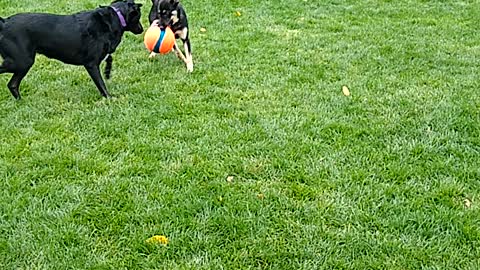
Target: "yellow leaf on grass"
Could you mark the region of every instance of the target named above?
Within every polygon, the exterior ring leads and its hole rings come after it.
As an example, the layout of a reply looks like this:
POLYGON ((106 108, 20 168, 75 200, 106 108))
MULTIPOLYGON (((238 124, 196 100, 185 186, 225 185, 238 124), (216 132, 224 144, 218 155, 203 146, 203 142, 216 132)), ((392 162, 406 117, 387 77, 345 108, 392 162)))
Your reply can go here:
POLYGON ((236 11, 235 14, 237 17, 241 16, 242 14, 238 11, 236 11))
POLYGON ((200 28, 200 32, 206 32, 207 31, 206 28, 202 28, 204 27, 200 28))
POLYGON ((464 205, 466 208, 470 208, 472 203, 469 199, 465 199, 464 201, 464 205))
POLYGON ((167 245, 169 243, 169 239, 165 236, 161 235, 154 235, 146 240, 146 243, 149 244, 158 244, 167 245))
POLYGON ((232 181, 233 183, 234 177, 234 176, 227 176, 227 180, 226 178, 227 182, 231 183, 232 181))
POLYGON ((342 89, 343 94, 346 96, 350 96, 350 92, 347 86, 343 86, 342 89))

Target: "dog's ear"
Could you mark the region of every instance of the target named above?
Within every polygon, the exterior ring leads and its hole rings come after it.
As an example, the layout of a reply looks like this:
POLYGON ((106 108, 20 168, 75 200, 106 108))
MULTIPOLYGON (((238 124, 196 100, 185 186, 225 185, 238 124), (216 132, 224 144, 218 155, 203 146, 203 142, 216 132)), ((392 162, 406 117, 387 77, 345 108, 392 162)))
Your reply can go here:
POLYGON ((133 2, 134 1, 129 2, 131 1, 128 2, 128 7, 131 8, 132 8, 132 10, 136 12, 140 12, 140 8, 144 5, 139 3, 138 4, 133 2))
POLYGON ((143 6, 143 4, 138 4, 133 2, 135 1, 131 0, 128 0, 128 2, 127 2, 129 7, 132 7, 139 8, 143 6))
POLYGON ((93 12, 93 17, 97 18, 98 19, 106 17, 110 17, 111 16, 111 12, 109 10, 107 6, 100 6, 100 8, 99 8, 93 12))
POLYGON ((179 0, 170 0, 170 4, 176 9, 179 3, 179 0))
POLYGON ((88 24, 88 32, 94 35, 101 33, 108 32, 112 32, 111 26, 110 21, 111 23, 111 12, 105 6, 94 11, 91 18, 90 22, 88 24))

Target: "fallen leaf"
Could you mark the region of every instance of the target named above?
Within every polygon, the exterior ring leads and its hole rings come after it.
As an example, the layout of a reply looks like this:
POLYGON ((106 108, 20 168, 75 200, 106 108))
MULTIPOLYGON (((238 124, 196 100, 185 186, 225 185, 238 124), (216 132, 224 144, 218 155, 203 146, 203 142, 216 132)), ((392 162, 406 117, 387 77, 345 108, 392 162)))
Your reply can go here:
POLYGON ((350 96, 350 92, 347 86, 343 86, 342 89, 343 94, 346 96, 350 96))
POLYGON ((469 199, 465 199, 464 201, 464 205, 466 208, 470 208, 472 203, 469 199))
POLYGON ((154 235, 146 240, 146 243, 149 244, 156 244, 167 245, 169 241, 169 240, 166 236, 160 235, 154 235))
POLYGON ((236 11, 235 14, 237 17, 241 16, 242 14, 238 11, 236 11))
POLYGON ((207 31, 206 28, 202 28, 204 27, 200 28, 200 32, 206 32, 207 31))
POLYGON ((263 193, 259 193, 258 195, 257 193, 257 198, 261 200, 262 200, 266 197, 265 196, 263 193))
POLYGON ((221 196, 219 196, 218 199, 219 202, 223 202, 223 197, 221 196))
POLYGON ((235 176, 228 176, 226 180, 228 180, 226 181, 230 183, 233 182, 234 178, 234 177, 235 176))

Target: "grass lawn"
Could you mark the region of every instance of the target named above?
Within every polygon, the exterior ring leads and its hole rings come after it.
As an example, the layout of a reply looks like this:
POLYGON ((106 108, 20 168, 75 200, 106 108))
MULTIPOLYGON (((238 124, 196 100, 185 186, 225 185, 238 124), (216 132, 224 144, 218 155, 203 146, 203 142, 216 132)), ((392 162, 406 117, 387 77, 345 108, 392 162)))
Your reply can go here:
MULTIPOLYGON (((21 87, 22 101, 15 101, 6 86, 11 75, 0 75, 0 269, 480 269, 480 44, 480 1, 348 0, 311 1, 293 0, 262 1, 246 0, 182 0, 190 19, 195 71, 190 75, 174 54, 148 59, 141 35, 126 34, 114 57, 112 79, 106 83, 115 100, 104 100, 82 67, 68 66, 40 55, 21 87), (164 235, 170 240, 166 246, 148 244, 144 241, 154 235, 164 235), (341 93, 344 85, 350 89, 350 97, 341 93)), ((94 8, 108 1, 53 1, 1 0, 0 17, 26 11, 68 13, 94 8)), ((150 0, 143 0, 143 27, 147 27, 150 0)))

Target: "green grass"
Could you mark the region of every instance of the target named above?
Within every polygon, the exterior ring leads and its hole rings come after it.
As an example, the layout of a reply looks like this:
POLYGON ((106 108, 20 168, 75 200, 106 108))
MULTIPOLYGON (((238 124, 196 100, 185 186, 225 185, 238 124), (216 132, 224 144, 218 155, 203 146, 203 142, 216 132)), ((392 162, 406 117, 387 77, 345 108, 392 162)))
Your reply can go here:
MULTIPOLYGON (((351 0, 311 1, 289 0, 267 1, 184 1, 191 24, 195 71, 190 75, 173 54, 149 60, 140 36, 127 34, 114 57, 113 78, 106 83, 114 100, 103 100, 83 68, 70 66, 40 56, 21 86, 22 101, 14 101, 6 86, 9 75, 0 75, 0 209, 0 269, 480 269, 480 110, 479 83, 480 51, 480 4, 476 1, 355 1, 351 0), (155 234, 166 235, 170 241, 166 247, 146 245, 145 240, 155 234), (352 94, 348 98, 342 94, 341 87, 347 84, 352 94), (464 207, 464 199, 472 201, 471 207, 464 207)), ((67 13, 93 8, 107 1, 24 1, 5 0, 0 3, 2 17, 25 11, 67 13)), ((143 19, 145 28, 151 1, 144 0, 143 19)))

